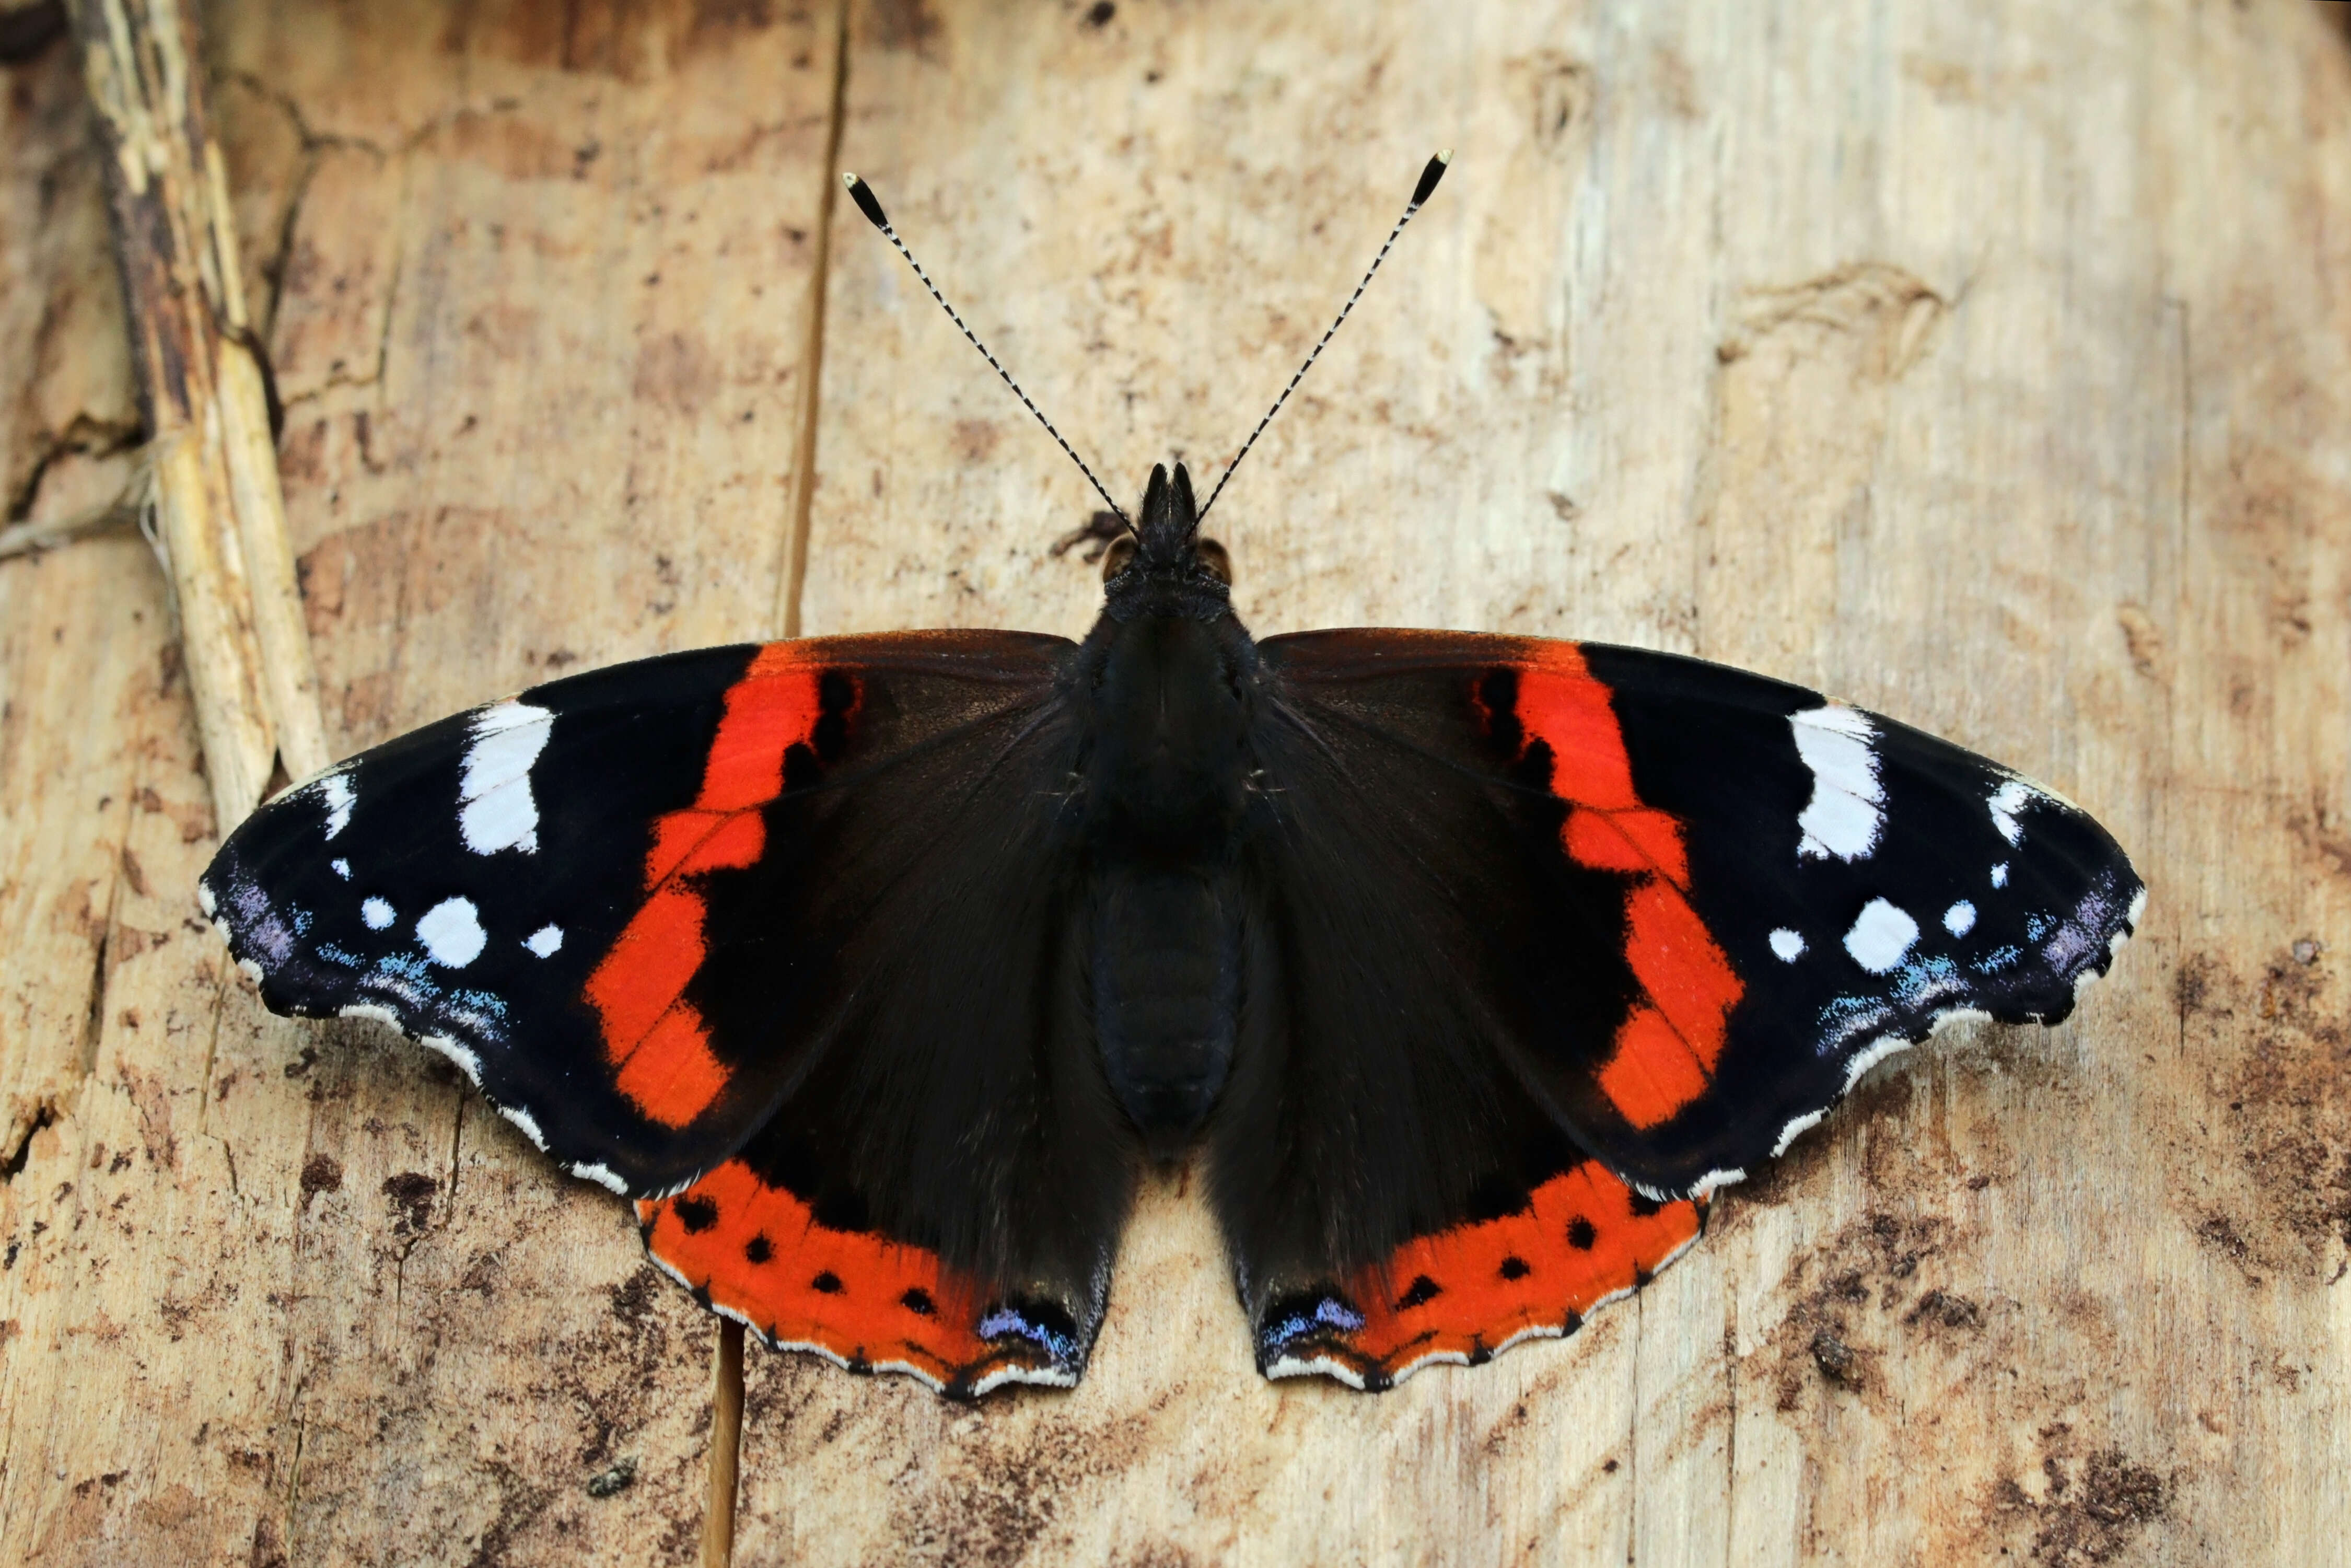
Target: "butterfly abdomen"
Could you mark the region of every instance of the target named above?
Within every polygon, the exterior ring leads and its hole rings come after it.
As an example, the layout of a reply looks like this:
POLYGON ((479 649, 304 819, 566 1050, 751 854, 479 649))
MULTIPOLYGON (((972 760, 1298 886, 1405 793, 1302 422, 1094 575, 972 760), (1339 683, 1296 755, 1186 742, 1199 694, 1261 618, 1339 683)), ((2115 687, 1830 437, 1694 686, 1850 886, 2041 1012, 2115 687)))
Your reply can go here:
POLYGON ((1101 868, 1095 901, 1092 977, 1097 1033, 1107 1081, 1155 1157, 1165 1159, 1178 1154, 1211 1112, 1229 1073, 1235 1045, 1239 983, 1239 907, 1229 873, 1183 866, 1148 865, 1127 862, 1101 868))
POLYGON ((1106 616, 1080 655, 1080 687, 1086 696, 1085 817, 1092 904, 1087 936, 1094 1024, 1105 1080, 1154 1158, 1171 1159, 1191 1140, 1214 1107, 1232 1067, 1239 993, 1240 898, 1236 885, 1237 843, 1247 807, 1253 643, 1228 612, 1202 617, 1181 591, 1158 594, 1148 582, 1135 588, 1129 617, 1106 616))

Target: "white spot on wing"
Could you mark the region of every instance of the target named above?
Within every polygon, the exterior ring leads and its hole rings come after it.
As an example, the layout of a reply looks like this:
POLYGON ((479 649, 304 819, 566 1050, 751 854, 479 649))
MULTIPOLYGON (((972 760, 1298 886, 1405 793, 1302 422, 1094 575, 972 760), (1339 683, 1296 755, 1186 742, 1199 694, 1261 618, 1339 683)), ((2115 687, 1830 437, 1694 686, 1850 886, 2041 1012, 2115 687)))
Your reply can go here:
POLYGON ((323 838, 331 841, 349 825, 355 801, 355 792, 347 776, 340 771, 323 774, 317 784, 328 809, 323 838))
POLYGON ((1803 835, 1799 847, 1799 856, 1823 860, 1832 856, 1849 862, 1866 857, 1876 845, 1883 824, 1883 792, 1874 745, 1875 732, 1867 716, 1842 705, 1833 704, 1791 715, 1790 726, 1799 755, 1813 776, 1813 795, 1797 821, 1803 835))
POLYGON ((1793 1118, 1783 1126, 1771 1150, 1772 1156, 1776 1158, 1782 1155, 1794 1140, 1823 1119, 1827 1112, 1823 1108, 1793 1118))
POLYGON ((458 1066, 477 1088, 481 1081, 480 1061, 478 1055, 470 1048, 447 1036, 436 1034, 424 1034, 414 1036, 422 1044, 440 1053, 458 1066))
POLYGON ((350 862, 345 859, 338 858, 330 861, 330 867, 340 878, 347 881, 351 879, 352 873, 350 862))
POLYGON ((1995 889, 2005 888, 2008 883, 2010 870, 2009 862, 2003 862, 1993 865, 1991 872, 1991 883, 1995 889))
POLYGON ((1773 953, 1784 962, 1792 963, 1805 952, 1806 945, 1802 936, 1792 929, 1779 927, 1770 934, 1768 940, 1773 953))
POLYGON ((1865 906, 1843 941, 1855 961, 1872 973, 1884 974, 1892 971, 1910 950, 1919 934, 1916 921, 1906 912, 1880 896, 1865 906))
POLYGON ((1898 1035, 1889 1035, 1881 1038, 1849 1059, 1846 1063, 1844 1092, 1849 1093, 1856 1082, 1871 1069, 1888 1057, 1910 1048, 1912 1041, 1898 1035))
POLYGON ((2038 796, 2038 791, 2022 780, 2011 779, 2003 782, 1991 796, 1987 803, 1991 819, 1997 830, 2010 844, 2021 844, 2022 830, 2017 815, 2038 796))
POLYGON ((569 1168, 575 1176, 595 1182, 617 1193, 627 1196, 628 1185, 616 1174, 601 1163, 574 1165, 569 1168))
POLYGON ((481 954, 486 941, 474 904, 464 897, 452 897, 435 905, 416 922, 416 936, 424 945, 428 956, 435 963, 449 968, 463 968, 481 954))
POLYGON ((1963 936, 1973 928, 1977 918, 1977 912, 1972 903, 1966 900, 1959 900, 1951 904, 1942 917, 1944 926, 1953 936, 1963 936))
POLYGON ((363 901, 360 910, 362 922, 371 930, 381 930, 390 926, 395 919, 395 912, 392 905, 381 897, 371 896, 363 901))
POLYGON ((207 883, 200 880, 197 889, 198 903, 203 913, 208 920, 216 918, 217 898, 207 883))
POLYGON ((564 933, 559 926, 550 924, 542 927, 524 941, 523 946, 540 958, 549 957, 562 947, 564 933))
MULTIPOLYGON (((1075 1387, 1078 1381, 1077 1374, 1051 1365, 1035 1368, 1014 1364, 987 1374, 973 1384, 972 1393, 975 1399, 1004 1385, 1015 1382, 1053 1387, 1075 1387)), ((937 1382, 914 1367, 893 1364, 889 1369, 911 1372, 937 1387, 937 1382)))
POLYGON ((545 1138, 534 1117, 522 1108, 500 1104, 498 1108, 501 1114, 523 1133, 538 1149, 544 1151, 548 1145, 545 1138))
POLYGON ((469 851, 485 855, 514 848, 536 853, 538 816, 528 771, 549 741, 554 715, 545 708, 511 701, 481 710, 473 717, 473 741, 465 757, 460 789, 460 832, 469 851))

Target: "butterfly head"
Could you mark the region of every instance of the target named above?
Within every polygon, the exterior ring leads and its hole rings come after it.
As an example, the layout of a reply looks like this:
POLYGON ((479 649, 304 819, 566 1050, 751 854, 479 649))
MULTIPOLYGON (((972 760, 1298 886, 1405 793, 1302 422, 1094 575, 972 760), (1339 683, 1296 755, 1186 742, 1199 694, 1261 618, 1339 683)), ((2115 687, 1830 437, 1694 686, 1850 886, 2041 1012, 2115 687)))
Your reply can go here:
POLYGON ((1152 613, 1212 621, 1229 614, 1230 560, 1222 545, 1198 536, 1198 515, 1187 470, 1179 462, 1172 473, 1163 465, 1154 466, 1134 531, 1113 542, 1103 562, 1107 612, 1122 622, 1152 613))

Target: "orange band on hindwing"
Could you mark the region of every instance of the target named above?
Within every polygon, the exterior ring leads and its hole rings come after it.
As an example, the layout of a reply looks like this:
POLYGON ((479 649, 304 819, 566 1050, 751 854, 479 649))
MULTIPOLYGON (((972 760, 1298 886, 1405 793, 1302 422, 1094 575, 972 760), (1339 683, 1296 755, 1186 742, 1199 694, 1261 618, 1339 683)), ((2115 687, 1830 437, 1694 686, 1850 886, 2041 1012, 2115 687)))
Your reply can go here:
POLYGON ((1530 1331, 1573 1331, 1593 1308, 1640 1285, 1698 1237, 1703 1211, 1690 1200, 1649 1205, 1598 1161, 1587 1161, 1534 1188, 1523 1210, 1411 1241, 1387 1260, 1384 1281, 1363 1281, 1364 1325, 1351 1336, 1359 1350, 1395 1370, 1435 1354, 1461 1354, 1476 1360, 1530 1331))
POLYGON ((648 1250, 690 1287, 765 1335, 771 1344, 815 1347, 858 1371, 910 1370, 958 1397, 986 1389, 991 1375, 1042 1362, 1029 1347, 979 1335, 983 1300, 971 1282, 945 1269, 935 1254, 863 1232, 831 1229, 819 1223, 809 1205, 788 1190, 769 1185, 739 1159, 721 1166, 674 1197, 636 1203, 639 1221, 648 1250))
POLYGON ((1345 1336, 1345 1349, 1366 1369, 1390 1381, 1431 1358, 1479 1362, 1521 1335, 1573 1333, 1593 1308, 1640 1285, 1700 1234, 1703 1208, 1690 1200, 1647 1204, 1597 1162, 1586 1162, 1542 1183, 1520 1213, 1466 1225, 1405 1245, 1378 1271, 1354 1282, 1353 1292, 1364 1322, 1345 1336))
POLYGON ((1515 715, 1522 734, 1522 755, 1540 740, 1552 756, 1551 789, 1570 807, 1562 832, 1562 849, 1577 864, 1635 877, 1626 896, 1626 962, 1647 998, 1623 1020, 1597 1078, 1601 1090, 1632 1126, 1644 1130, 1664 1123, 1704 1092, 1726 1041, 1728 1017, 1744 990, 1728 958, 1688 902, 1689 869, 1681 822, 1640 800, 1609 689, 1592 675, 1574 643, 1545 643, 1529 663, 1519 667, 1515 715))
POLYGON ((726 1086, 727 1070, 711 1051, 705 1021, 682 993, 704 962, 705 902, 696 878, 706 872, 750 866, 763 854, 767 841, 760 809, 783 792, 788 752, 811 743, 821 716, 820 667, 803 662, 796 644, 778 643, 763 648, 727 692, 695 803, 657 820, 644 873, 648 895, 588 980, 585 996, 600 1015, 605 1052, 619 1089, 648 1119, 670 1128, 684 1127, 707 1110, 726 1086))

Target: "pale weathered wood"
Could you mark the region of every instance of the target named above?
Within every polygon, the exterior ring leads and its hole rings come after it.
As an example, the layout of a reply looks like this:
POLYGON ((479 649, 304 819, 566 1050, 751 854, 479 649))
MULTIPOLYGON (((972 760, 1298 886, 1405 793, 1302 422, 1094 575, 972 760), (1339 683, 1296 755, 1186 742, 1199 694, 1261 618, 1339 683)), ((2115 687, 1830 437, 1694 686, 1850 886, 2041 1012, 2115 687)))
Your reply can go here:
MULTIPOLYGON (((158 612, 137 580, 139 548, 116 538, 54 555, 0 563, 0 1165, 16 1156, 36 1119, 54 1111, 78 1078, 123 833, 132 808, 128 780, 133 729, 98 714, 157 653, 161 627, 150 627, 143 647, 128 618, 158 612), (91 723, 36 725, 33 714, 69 710, 91 723), (127 591, 111 587, 127 570, 134 580, 127 591)), ((139 434, 131 375, 121 340, 120 298, 107 257, 106 214, 99 161, 88 147, 79 78, 60 48, 35 67, 12 72, 0 147, 0 460, 11 525, 50 523, 112 498, 131 473, 124 450, 139 434)))
MULTIPOLYGON (((213 1196, 225 1182, 226 1146, 202 1134, 201 1092, 218 965, 188 928, 184 881, 214 831, 163 585, 143 542, 118 535, 0 565, 0 752, 5 755, 6 1014, 0 1026, 12 1123, 0 1163, 0 1558, 16 1562, 225 1559, 251 1545, 250 1508, 267 1485, 266 1465, 252 1466, 254 1378, 220 1379, 219 1307, 271 1291, 255 1231, 213 1196), (26 1099, 46 1124, 24 1138, 26 1099)), ((29 482, 19 504, 32 517, 121 486, 125 465, 96 455, 136 438, 136 418, 99 175, 74 52, 60 47, 10 72, 5 192, 10 217, 0 376, 11 418, 10 471, 29 482)))
POLYGON ((212 136, 199 28, 179 0, 91 0, 78 7, 76 35, 107 169, 148 437, 146 495, 172 577, 180 632, 218 815, 234 823, 259 800, 278 760, 298 779, 326 766, 328 756, 275 464, 263 375, 254 357, 238 251, 219 150, 212 136))
MULTIPOLYGON (((2063 1030, 1964 1030, 1888 1068, 1766 1178, 1727 1194, 1700 1248, 1579 1335, 1376 1396, 1256 1380, 1211 1225, 1183 1176, 1145 1190, 1086 1385, 956 1408, 907 1384, 751 1352, 737 1562, 2340 1562, 2351 1469, 2351 1100, 2340 965, 2351 944, 2350 429, 2351 62, 2304 0, 1997 5, 1304 7, 870 5, 855 12, 836 115, 832 15, 778 5, 327 7, 223 2, 207 15, 230 190, 290 415, 280 458, 336 748, 350 748, 564 667, 773 630, 794 612, 810 632, 946 622, 1082 629, 1094 574, 1046 547, 1094 503, 852 211, 833 214, 821 385, 806 384, 828 164, 862 172, 978 329, 1122 494, 1171 453, 1213 473, 1321 329, 1433 145, 1456 146, 1454 172, 1216 515, 1259 631, 1354 622, 1525 629, 1686 649, 1820 684, 1993 753, 2067 790, 2116 829, 2155 890, 2144 936, 2063 1030)), ((373 1030, 266 1021, 185 913, 213 825, 142 547, 116 537, 0 565, 5 911, 0 1085, 34 1134, 0 1209, 0 1553, 53 1562, 692 1560, 703 1530, 711 1332, 645 1271, 618 1206, 558 1176, 439 1071, 373 1030)), ((59 170, 58 238, 0 225, 0 408, 13 494, 37 467, 28 517, 106 499, 121 400, 77 393, 110 330, 89 172, 57 131, 8 145, 10 215, 59 170)))
MULTIPOLYGON (((306 6, 220 8, 207 16, 227 179, 257 280, 251 310, 282 371, 290 412, 283 469, 338 751, 576 664, 768 631, 789 543, 797 389, 834 80, 831 20, 780 8, 668 6, 565 22, 534 8, 447 5, 331 14, 306 6)), ((95 890, 139 934, 109 948, 111 984, 94 1026, 67 1020, 68 1051, 91 1071, 64 1091, 7 1190, 0 1310, 0 1560, 693 1561, 705 1498, 712 1325, 646 1266, 623 1206, 563 1180, 428 1058, 373 1030, 306 1028, 264 1018, 188 904, 214 838, 182 691, 146 690, 138 727, 94 726, 153 782, 153 810, 131 822, 140 899, 116 876, 95 890)), ((55 883, 73 864, 9 822, 10 850, 55 883)), ((32 737, 55 749, 92 713, 86 698, 69 719, 55 701, 32 737)), ((68 681, 75 666, 35 650, 8 671, 68 681)), ((152 589, 141 546, 122 541, 131 583, 152 589)))
MULTIPOLYGON (((2343 939, 2345 467, 2339 413, 2346 73, 2340 46, 2304 5, 1976 8, 1853 0, 1823 6, 1196 8, 866 7, 853 34, 843 151, 1015 373, 1122 487, 1169 454, 1214 470, 1326 318, 1431 143, 1456 145, 1454 171, 1366 305, 1218 508, 1246 613, 1260 630, 1370 621, 1576 633, 1696 652, 1823 685, 2009 759, 2090 804, 2134 850, 2156 891, 2146 936, 2062 1031, 1961 1030, 1889 1070, 1765 1181, 1726 1196, 1707 1244, 1578 1340, 1425 1377, 1378 1399, 1257 1383, 1213 1238, 1193 1203, 1163 1187, 1145 1198, 1086 1386, 961 1413, 792 1361, 754 1359, 739 1560, 1665 1561, 2336 1561, 2343 1523, 2346 1109, 2332 953, 2343 939)), ((943 621, 1077 630, 1092 612, 1091 579, 1044 547, 1092 503, 897 266, 845 213, 836 237, 805 623, 811 632, 943 621)))
MULTIPOLYGON (((785 554, 797 431, 791 420, 833 78, 829 27, 802 12, 668 7, 558 18, 539 8, 448 5, 332 18, 296 6, 221 12, 219 64, 264 154, 290 129, 293 176, 249 243, 275 240, 274 344, 289 412, 284 468, 339 749, 386 737, 432 714, 585 664, 765 632, 785 554)), ((592 1340, 615 1309, 598 1275, 644 1289, 632 1226, 611 1199, 539 1180, 524 1212, 458 1216, 445 1239, 434 1337, 464 1360, 398 1400, 428 1490, 456 1528, 410 1520, 407 1487, 383 1475, 383 1375, 413 1357, 413 1327, 376 1326, 370 1355, 346 1360, 312 1392, 344 1429, 304 1465, 345 1491, 291 1520, 314 1553, 433 1555, 450 1535, 490 1551, 560 1558, 567 1533, 589 1529, 614 1552, 691 1558, 700 1534, 713 1328, 673 1291, 631 1298, 630 1312, 656 1330, 602 1354, 618 1386, 566 1424, 579 1458, 538 1436, 550 1395, 580 1375, 552 1326, 592 1340), (503 1313, 465 1291, 482 1257, 501 1259, 503 1313), (583 1482, 631 1457, 640 1467, 630 1490, 591 1501, 583 1482), (453 1420, 448 1404, 476 1385, 495 1388, 496 1421, 453 1420), (508 1478, 499 1448, 533 1451, 508 1478)), ((298 1354, 329 1355, 359 1302, 340 1301, 298 1332, 298 1354)), ((500 1126, 484 1145, 502 1184, 537 1179, 538 1163, 500 1126)), ((402 1158, 385 1155, 358 1192, 399 1176, 402 1158)), ((322 1260, 346 1245, 317 1227, 322 1260)))

